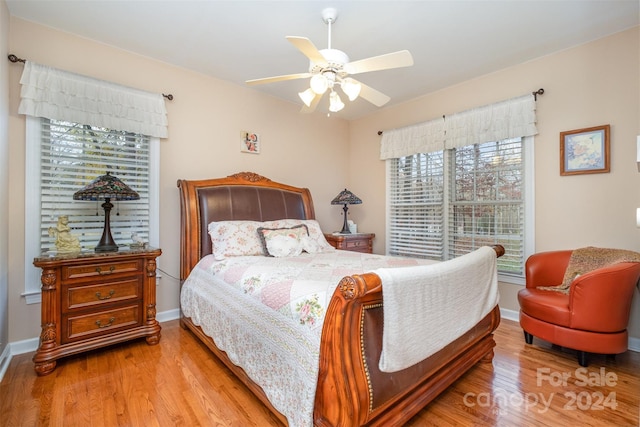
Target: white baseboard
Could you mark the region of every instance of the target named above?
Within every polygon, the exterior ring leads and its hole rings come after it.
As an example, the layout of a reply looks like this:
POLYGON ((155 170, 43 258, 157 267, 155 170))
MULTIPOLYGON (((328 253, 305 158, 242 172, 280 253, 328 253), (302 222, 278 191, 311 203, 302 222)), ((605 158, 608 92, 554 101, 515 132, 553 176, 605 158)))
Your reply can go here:
POLYGON ((156 319, 161 323, 166 322, 171 320, 175 320, 180 318, 180 309, 172 309, 174 310, 170 310, 159 313, 156 315, 156 319))
POLYGON ((500 307, 500 314, 502 318, 510 320, 517 322, 519 322, 519 311, 518 311, 507 309, 500 307))

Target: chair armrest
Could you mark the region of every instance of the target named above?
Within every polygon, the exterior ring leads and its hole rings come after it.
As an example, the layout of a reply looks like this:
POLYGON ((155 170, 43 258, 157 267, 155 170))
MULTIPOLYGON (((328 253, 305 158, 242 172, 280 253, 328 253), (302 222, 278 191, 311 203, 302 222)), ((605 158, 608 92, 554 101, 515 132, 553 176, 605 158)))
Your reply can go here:
POLYGON ((540 286, 556 286, 562 283, 566 269, 568 265, 572 250, 563 250, 561 251, 554 251, 542 252, 531 255, 527 260, 525 265, 526 288, 534 288, 540 286))
POLYGON ((620 332, 627 328, 630 314, 631 304, 635 288, 640 276, 640 263, 619 263, 584 274, 575 279, 571 285, 569 307, 571 314, 571 328, 609 333, 620 332))

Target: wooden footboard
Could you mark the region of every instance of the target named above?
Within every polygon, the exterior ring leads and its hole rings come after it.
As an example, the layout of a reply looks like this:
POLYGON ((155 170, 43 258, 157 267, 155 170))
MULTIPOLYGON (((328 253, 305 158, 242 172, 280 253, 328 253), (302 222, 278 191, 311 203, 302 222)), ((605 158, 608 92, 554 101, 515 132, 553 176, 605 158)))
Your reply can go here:
MULTIPOLYGON (((322 334, 318 384, 314 408, 314 420, 316 426, 376 426, 399 425, 407 421, 480 360, 492 361, 495 343, 492 333, 500 323, 499 307, 497 307, 469 331, 427 359, 402 371, 391 373, 381 372, 378 367, 382 347, 383 305, 381 279, 373 273, 344 277, 335 292, 326 314, 322 334)), ((495 246, 498 257, 505 253, 503 246, 495 246)))

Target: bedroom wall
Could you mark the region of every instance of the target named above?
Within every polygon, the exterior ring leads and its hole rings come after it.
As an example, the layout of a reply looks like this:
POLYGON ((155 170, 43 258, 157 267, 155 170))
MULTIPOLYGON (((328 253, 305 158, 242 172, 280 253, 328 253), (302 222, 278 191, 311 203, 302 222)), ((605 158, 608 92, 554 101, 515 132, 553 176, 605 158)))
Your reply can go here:
MULTIPOLYGON (((358 216, 359 230, 376 232, 375 252, 382 253, 385 249, 385 163, 379 159, 379 130, 391 129, 422 122, 448 114, 522 95, 544 87, 545 93, 537 101, 538 134, 535 139, 535 251, 576 248, 590 245, 628 249, 640 251, 640 229, 636 228, 635 213, 640 204, 640 176, 636 164, 636 135, 640 134, 639 79, 639 31, 637 27, 621 33, 459 84, 353 122, 350 127, 350 188, 365 201, 358 216), (611 173, 563 177, 559 175, 559 132, 595 126, 611 124, 611 173)), ((516 295, 521 286, 501 283, 501 308, 519 310, 516 295)), ((640 296, 637 291, 633 299, 630 335, 640 340, 640 296)))
MULTIPOLYGON (((0 82, 0 378, 2 377, 4 356, 9 338, 8 299, 8 232, 9 228, 8 209, 9 201, 8 197, 9 181, 8 169, 9 161, 8 155, 9 147, 8 117, 9 101, 9 91, 7 78, 2 78, 0 82)), ((0 58, 7 58, 9 44, 9 13, 6 5, 3 0, 0 4, 0 58)), ((6 76, 8 69, 8 61, 0 61, 0 76, 6 76)))
MULTIPOLYGON (((177 180, 219 177, 242 171, 253 171, 273 180, 309 188, 314 197, 316 215, 323 228, 331 231, 340 225, 340 214, 329 202, 347 183, 347 160, 341 155, 348 144, 348 122, 322 115, 299 115, 300 105, 285 102, 243 87, 183 69, 12 17, 9 35, 9 51, 27 60, 153 92, 172 93, 175 99, 167 102, 169 125, 169 138, 161 141, 160 222, 160 245, 164 253, 157 261, 163 277, 158 281, 158 313, 179 309, 179 283, 174 278, 179 276, 179 206, 177 180), (240 134, 244 130, 259 133, 262 141, 262 152, 258 155, 239 152, 240 134)), ((21 293, 24 289, 24 116, 17 114, 19 99, 19 80, 23 66, 11 63, 8 68, 10 141, 9 148, 10 209, 9 213, 11 252, 9 256, 9 329, 11 342, 39 337, 40 319, 40 304, 26 305, 21 293)))

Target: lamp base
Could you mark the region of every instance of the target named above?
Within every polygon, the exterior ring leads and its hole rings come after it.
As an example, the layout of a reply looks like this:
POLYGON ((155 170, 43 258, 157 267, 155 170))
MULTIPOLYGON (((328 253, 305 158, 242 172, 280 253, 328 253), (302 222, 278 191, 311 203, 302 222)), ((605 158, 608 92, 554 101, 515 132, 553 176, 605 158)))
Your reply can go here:
POLYGON ((101 204, 105 212, 105 220, 103 232, 101 240, 95 248, 95 252, 114 252, 118 251, 118 246, 113 239, 110 229, 110 212, 113 206, 110 202, 110 198, 105 198, 105 203, 101 204))
POLYGON ((344 204, 343 210, 344 212, 344 218, 343 227, 341 231, 340 230, 340 234, 351 234, 351 232, 349 229, 347 219, 348 208, 347 204, 344 204))
POLYGON ((117 252, 118 250, 118 246, 116 245, 99 245, 94 248, 95 252, 117 252))

